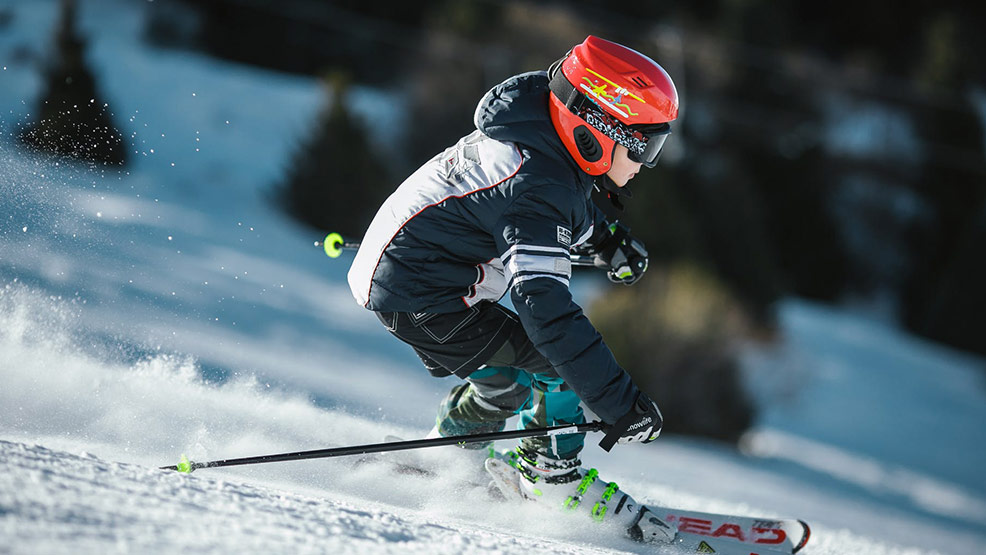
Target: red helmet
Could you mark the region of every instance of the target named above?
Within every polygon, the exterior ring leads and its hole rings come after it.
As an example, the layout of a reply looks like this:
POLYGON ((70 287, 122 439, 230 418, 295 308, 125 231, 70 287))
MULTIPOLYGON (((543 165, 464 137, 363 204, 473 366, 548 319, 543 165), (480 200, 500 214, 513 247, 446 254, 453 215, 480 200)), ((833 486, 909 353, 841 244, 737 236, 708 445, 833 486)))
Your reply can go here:
POLYGON ((550 89, 549 111, 554 127, 570 154, 584 171, 592 175, 601 175, 610 170, 615 143, 627 146, 629 158, 648 167, 654 167, 670 129, 669 122, 677 118, 678 96, 670 76, 653 60, 630 48, 591 35, 549 69, 550 89))

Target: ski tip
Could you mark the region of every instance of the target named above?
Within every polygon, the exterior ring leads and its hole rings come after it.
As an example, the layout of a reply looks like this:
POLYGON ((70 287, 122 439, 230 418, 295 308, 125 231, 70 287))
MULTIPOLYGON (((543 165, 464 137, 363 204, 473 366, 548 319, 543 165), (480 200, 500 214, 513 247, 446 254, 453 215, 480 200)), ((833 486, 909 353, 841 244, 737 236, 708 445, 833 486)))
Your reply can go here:
POLYGON ((811 535, 811 531, 809 525, 803 520, 797 520, 803 528, 803 535, 801 541, 793 548, 792 553, 798 553, 807 543, 811 535))
POLYGON ((339 247, 345 242, 339 233, 334 232, 328 234, 323 241, 322 244, 324 251, 329 258, 338 258, 342 253, 342 249, 339 247))
POLYGON ((181 473, 190 474, 194 469, 193 465, 187 458, 183 453, 179 462, 176 466, 176 470, 181 473))

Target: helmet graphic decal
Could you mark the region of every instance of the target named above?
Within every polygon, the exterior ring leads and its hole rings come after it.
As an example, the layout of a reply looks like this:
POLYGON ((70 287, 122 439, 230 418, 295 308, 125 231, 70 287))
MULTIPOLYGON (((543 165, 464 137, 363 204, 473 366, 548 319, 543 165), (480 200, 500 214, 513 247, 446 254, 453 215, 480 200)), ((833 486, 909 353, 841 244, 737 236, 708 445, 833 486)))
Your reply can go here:
POLYGON ((580 83, 580 88, 626 118, 640 114, 631 110, 628 104, 621 102, 624 95, 642 103, 646 104, 645 100, 634 94, 627 89, 610 80, 589 68, 585 70, 603 81, 607 84, 596 84, 590 78, 583 76, 583 80, 589 83, 588 87, 585 83, 580 83), (611 84, 618 96, 613 96, 605 92, 611 84))

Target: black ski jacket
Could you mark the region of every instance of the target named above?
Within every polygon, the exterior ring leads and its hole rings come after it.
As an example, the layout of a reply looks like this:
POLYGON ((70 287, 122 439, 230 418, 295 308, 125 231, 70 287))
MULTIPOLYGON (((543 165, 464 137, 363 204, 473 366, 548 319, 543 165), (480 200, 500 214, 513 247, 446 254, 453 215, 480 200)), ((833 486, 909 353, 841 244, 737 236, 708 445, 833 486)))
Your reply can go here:
POLYGON ((639 392, 568 291, 571 274, 570 249, 588 240, 595 225, 606 225, 601 213, 590 200, 593 177, 580 171, 556 134, 548 112, 548 79, 545 71, 519 74, 494 87, 481 99, 474 116, 477 129, 420 167, 386 200, 369 226, 348 276, 355 299, 367 309, 384 312, 458 312, 482 301, 498 301, 509 289, 515 310, 533 343, 584 403, 610 425, 629 411, 639 392))

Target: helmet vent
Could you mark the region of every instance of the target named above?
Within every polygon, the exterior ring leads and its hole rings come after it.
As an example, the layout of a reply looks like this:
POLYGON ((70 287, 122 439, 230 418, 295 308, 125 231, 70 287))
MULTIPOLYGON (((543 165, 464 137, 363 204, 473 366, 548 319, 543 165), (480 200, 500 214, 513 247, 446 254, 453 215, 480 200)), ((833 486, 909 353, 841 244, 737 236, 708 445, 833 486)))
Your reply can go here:
POLYGON ((595 162, 602 158, 602 148, 587 126, 581 124, 573 132, 574 140, 579 152, 584 159, 589 162, 595 162))
POLYGON ((649 83, 639 76, 634 76, 631 80, 634 84, 641 88, 646 88, 650 86, 650 84, 649 83))

